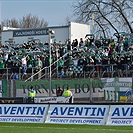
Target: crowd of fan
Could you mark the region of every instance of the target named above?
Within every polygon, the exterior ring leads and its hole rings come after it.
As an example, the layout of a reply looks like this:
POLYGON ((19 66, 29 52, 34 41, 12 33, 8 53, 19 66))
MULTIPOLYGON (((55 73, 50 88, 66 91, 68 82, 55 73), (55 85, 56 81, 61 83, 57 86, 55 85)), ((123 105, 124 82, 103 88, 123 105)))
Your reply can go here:
POLYGON ((107 39, 99 38, 101 39, 94 38, 94 36, 90 36, 85 38, 85 40, 84 41, 81 37, 79 41, 76 39, 72 41, 68 40, 63 44, 61 41, 57 42, 55 38, 54 42, 51 45, 51 58, 50 60, 49 44, 46 40, 45 44, 40 41, 32 40, 28 42, 26 42, 22 44, 13 44, 12 42, 4 43, 6 44, 1 44, 0 49, 0 69, 1 73, 4 73, 7 68, 11 71, 12 75, 18 74, 21 69, 21 73, 26 74, 31 72, 30 68, 34 68, 34 73, 38 72, 39 71, 43 68, 45 67, 49 67, 50 63, 53 64, 51 63, 57 62, 52 66, 52 70, 53 69, 57 67, 58 75, 61 77, 71 77, 76 73, 80 73, 96 71, 98 72, 103 71, 119 71, 119 75, 123 70, 132 70, 133 61, 132 58, 133 44, 129 44, 127 40, 127 39, 122 36, 119 40, 119 42, 115 42, 113 38, 107 39))

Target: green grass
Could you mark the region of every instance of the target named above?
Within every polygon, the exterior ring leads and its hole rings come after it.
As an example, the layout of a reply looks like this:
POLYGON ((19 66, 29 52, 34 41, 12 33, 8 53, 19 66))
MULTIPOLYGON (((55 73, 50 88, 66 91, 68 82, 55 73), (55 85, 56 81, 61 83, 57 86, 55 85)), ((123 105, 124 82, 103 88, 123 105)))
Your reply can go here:
POLYGON ((39 124, 23 123, 0 123, 0 133, 133 133, 133 127, 131 126, 103 126, 87 125, 77 125, 61 124, 39 124))

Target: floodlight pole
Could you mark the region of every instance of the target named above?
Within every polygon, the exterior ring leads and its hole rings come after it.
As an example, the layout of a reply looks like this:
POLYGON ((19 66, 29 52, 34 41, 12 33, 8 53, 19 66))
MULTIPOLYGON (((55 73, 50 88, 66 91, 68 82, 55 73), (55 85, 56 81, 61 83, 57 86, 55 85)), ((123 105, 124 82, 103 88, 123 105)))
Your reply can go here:
POLYGON ((93 78, 89 77, 90 83, 90 103, 92 103, 92 94, 93 96, 92 87, 92 79, 93 78))
POLYGON ((49 73, 49 96, 51 96, 51 85, 52 87, 51 82, 51 34, 49 30, 49 60, 50 64, 49 73))
POLYGON ((49 61, 50 65, 49 68, 50 66, 49 71, 49 96, 52 96, 52 81, 51 74, 52 76, 51 63, 51 56, 52 58, 51 53, 51 34, 54 34, 54 31, 49 29, 49 33, 48 31, 49 35, 49 61))

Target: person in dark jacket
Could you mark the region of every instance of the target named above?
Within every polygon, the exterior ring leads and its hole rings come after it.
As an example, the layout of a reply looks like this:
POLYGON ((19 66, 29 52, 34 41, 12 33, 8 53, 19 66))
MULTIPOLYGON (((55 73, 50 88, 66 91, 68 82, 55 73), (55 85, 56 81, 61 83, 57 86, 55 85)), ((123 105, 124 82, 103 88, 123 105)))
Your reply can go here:
POLYGON ((63 89, 60 87, 59 86, 56 92, 57 97, 58 96, 62 96, 63 92, 63 89))

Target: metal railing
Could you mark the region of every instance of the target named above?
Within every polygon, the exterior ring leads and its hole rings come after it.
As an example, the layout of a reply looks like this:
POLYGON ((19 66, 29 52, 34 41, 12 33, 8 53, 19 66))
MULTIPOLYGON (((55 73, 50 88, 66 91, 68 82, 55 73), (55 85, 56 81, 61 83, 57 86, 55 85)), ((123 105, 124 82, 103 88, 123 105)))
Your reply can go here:
MULTIPOLYGON (((117 65, 112 64, 108 65, 103 65, 97 66, 98 65, 89 66, 88 64, 87 69, 89 70, 84 70, 84 67, 83 70, 78 72, 73 70, 72 71, 72 75, 70 76, 66 75, 66 70, 72 67, 70 66, 63 66, 63 67, 65 74, 63 77, 59 77, 58 68, 57 64, 58 60, 51 64, 52 70, 52 78, 56 79, 59 78, 91 78, 95 78, 112 77, 133 77, 133 66, 130 66, 130 69, 128 64, 123 64, 123 69, 119 69, 118 70, 117 65)), ((0 78, 3 79, 9 80, 12 79, 24 80, 26 83, 26 81, 30 81, 42 79, 49 79, 49 67, 45 67, 39 71, 38 72, 34 71, 37 69, 35 67, 29 68, 27 68, 27 73, 26 75, 21 72, 22 69, 17 67, 15 68, 19 70, 19 72, 15 74, 17 74, 17 78, 13 78, 13 74, 11 70, 11 68, 0 68, 0 78)))

